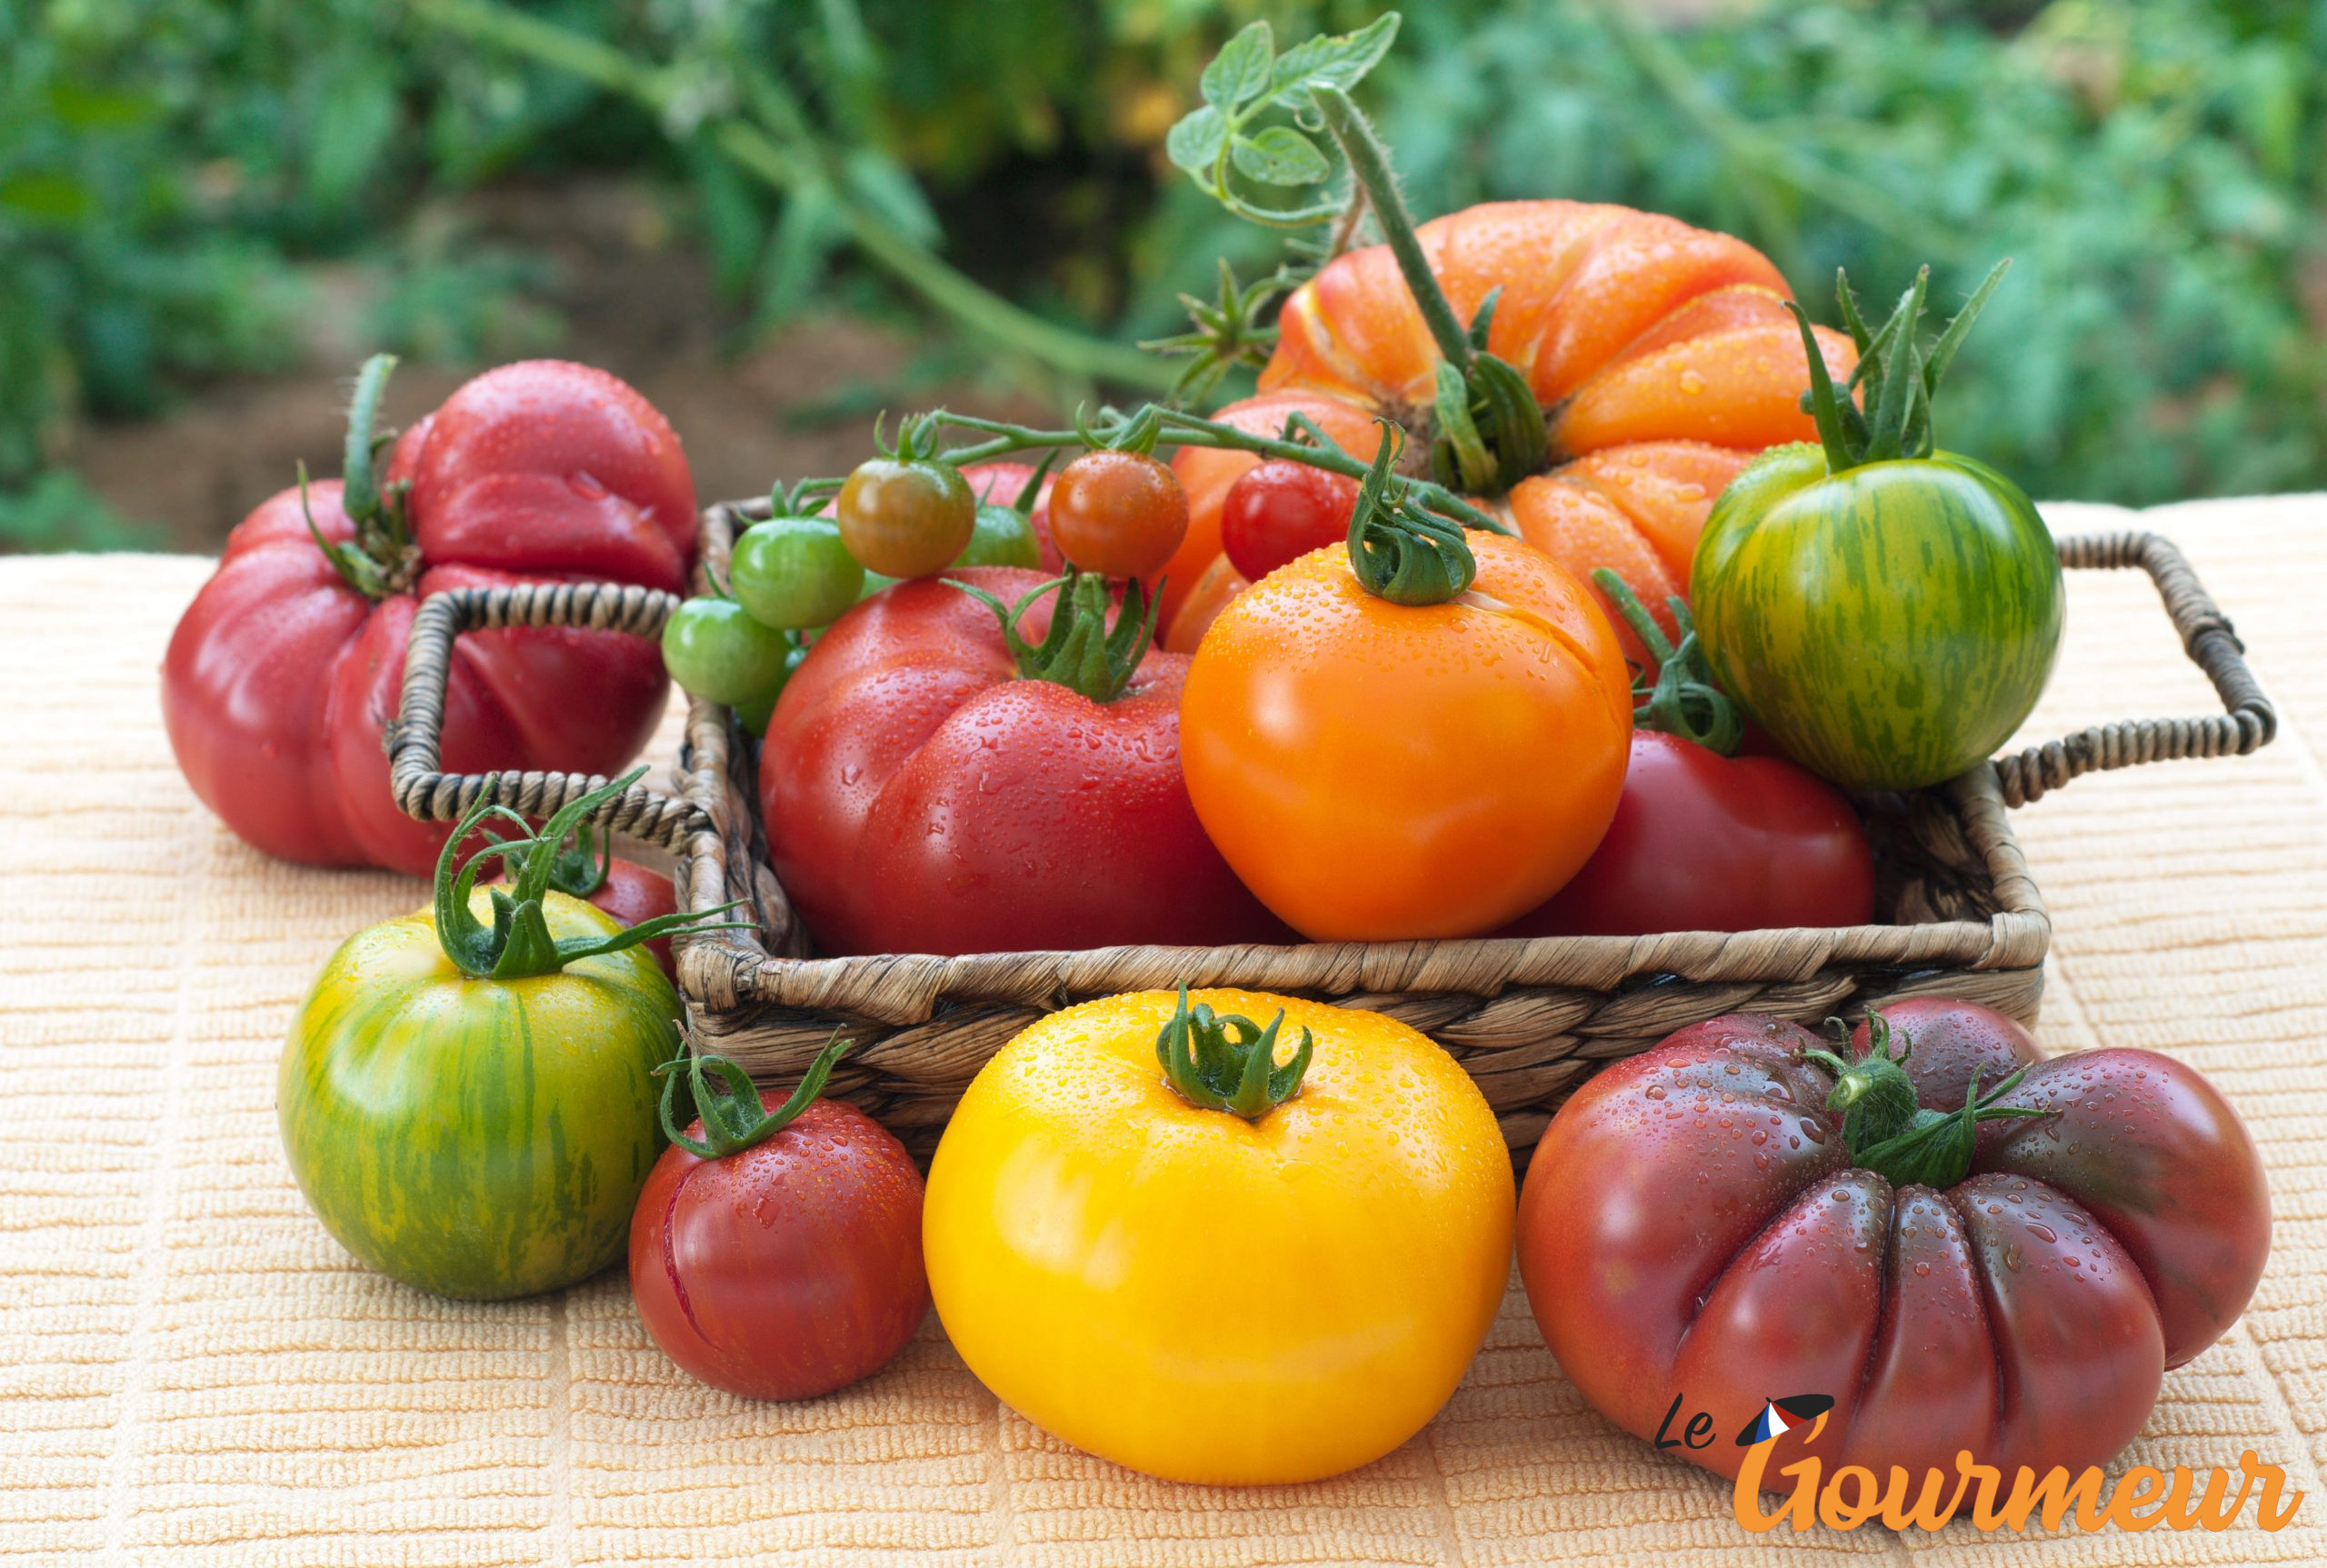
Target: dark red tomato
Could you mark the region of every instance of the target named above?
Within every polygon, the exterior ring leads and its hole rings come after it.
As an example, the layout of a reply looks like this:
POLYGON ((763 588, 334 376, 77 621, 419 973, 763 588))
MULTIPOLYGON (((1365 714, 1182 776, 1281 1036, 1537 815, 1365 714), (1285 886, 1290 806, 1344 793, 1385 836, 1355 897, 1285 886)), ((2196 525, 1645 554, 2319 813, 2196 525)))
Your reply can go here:
MULTIPOLYGON (((221 564, 178 624, 163 666, 163 714, 179 764, 195 793, 242 838, 267 854, 315 865, 374 865, 427 874, 448 829, 407 819, 390 798, 382 732, 399 704, 406 636, 420 597, 446 588, 534 580, 614 580, 683 593, 697 538, 693 483, 677 439, 661 415, 624 383, 587 366, 544 360, 508 365, 473 379, 395 444, 386 479, 410 484, 404 502, 414 552, 393 591, 375 602, 346 584, 311 537, 295 488, 265 501, 231 534, 221 564)), ((615 774, 644 745, 664 709, 668 687, 653 644, 614 631, 522 628, 469 634, 455 643, 445 701, 443 766, 459 773, 503 767, 615 774)), ((315 524, 334 543, 354 536, 335 480, 310 486, 315 524)))
MULTIPOLYGON (((1815 1453, 1827 1466, 1952 1470, 1960 1449, 1990 1465, 2079 1468, 2108 1460, 2142 1428, 2168 1369, 2205 1350, 2244 1310, 2268 1253, 2269 1204, 2258 1154, 2235 1114, 2192 1069, 2147 1051, 2109 1048, 2037 1062, 2000 1104, 2045 1114, 1982 1124, 1972 1154, 1933 1184, 1893 1183, 1866 1165, 1828 1100, 1836 1081, 1807 1054, 1826 1045, 1793 1023, 1742 1014, 1692 1026, 1591 1079, 1562 1109, 1534 1154, 1519 1211, 1519 1266, 1547 1345, 1589 1403, 1627 1431, 1651 1437, 1674 1404, 1713 1416, 1713 1443, 1673 1451, 1732 1478, 1747 1451, 1732 1440, 1770 1399, 1799 1393, 1832 1395, 1832 1415, 1780 1437, 1765 1474, 1815 1453)), ((1903 1004, 1892 1017, 1914 1042, 1901 1065, 1923 1109, 1953 1111, 1976 1064, 1986 1094, 2032 1052, 2023 1032, 1988 1010, 1957 1003, 1903 1004)))
MULTIPOLYGON (((914 1333, 930 1304, 920 1243, 924 1180, 899 1142, 863 1113, 844 1104, 819 1099, 761 1144, 709 1160, 674 1145, 665 1149, 647 1179, 630 1229, 628 1267, 640 1317, 657 1344, 685 1372, 711 1385, 746 1398, 792 1400, 818 1396, 863 1379, 889 1361, 914 1333)), ((762 1107, 773 1113, 784 1097, 763 1091, 762 1107)), ((702 1139, 699 1121, 688 1132, 702 1139)))
POLYGON ((1161 571, 1177 550, 1189 527, 1188 502, 1178 479, 1167 464, 1143 454, 1103 449, 1086 452, 1062 469, 1050 495, 1048 514, 1051 534, 1064 559, 1084 570, 1112 577, 1148 577, 1161 571))
POLYGON ((1792 763, 1764 755, 1727 757, 1675 735, 1641 729, 1633 734, 1623 794, 1607 834, 1579 874, 1553 898, 1500 931, 1499 935, 1636 934, 1690 930, 1731 932, 1784 927, 1830 927, 1865 924, 1873 918, 1875 885, 1873 854, 1859 820, 1839 791, 1792 763))
POLYGON ((1359 489, 1357 482, 1293 460, 1270 459, 1248 470, 1233 483, 1223 504, 1221 528, 1223 549, 1240 574, 1253 582, 1316 548, 1345 541, 1359 489))
MULTIPOLYGON (((774 866, 823 953, 958 953, 1286 940, 1286 934, 1234 876, 1199 825, 1180 770, 1178 707, 1187 658, 1151 648, 1120 696, 1103 704, 1054 681, 1020 678, 994 613, 958 587, 925 581, 899 584, 846 612, 810 651, 775 705, 763 749, 761 788, 774 866)), ((1024 569, 968 568, 950 574, 1014 602, 1044 579, 1024 569)), ((1038 641, 1050 624, 1048 599, 1021 622, 1024 636, 1038 641)))

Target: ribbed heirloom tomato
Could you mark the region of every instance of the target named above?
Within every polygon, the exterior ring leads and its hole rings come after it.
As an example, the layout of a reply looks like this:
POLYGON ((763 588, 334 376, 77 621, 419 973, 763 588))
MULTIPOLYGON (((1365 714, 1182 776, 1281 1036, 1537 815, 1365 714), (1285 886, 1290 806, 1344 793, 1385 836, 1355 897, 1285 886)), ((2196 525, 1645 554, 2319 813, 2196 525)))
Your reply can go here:
POLYGON ((1520 1211, 1520 1268, 1546 1343, 1586 1401, 1628 1432, 1651 1436, 1679 1400, 1713 1417, 1715 1442, 1673 1452, 1733 1478, 1746 1450, 1730 1440, 1768 1400, 1800 1393, 1832 1397, 1831 1418, 1780 1436, 1766 1477, 1803 1457, 1909 1473, 1911 1492, 1932 1468, 1952 1475, 1959 1451, 2004 1472, 2103 1463, 2142 1429, 2167 1370, 2203 1352, 2239 1317, 2269 1252, 2270 1208, 2258 1153, 2236 1114, 2202 1077, 2175 1060, 2145 1050, 2100 1049, 2041 1060, 2012 1020, 1970 1003, 1918 1000, 1883 1010, 1888 1028, 1860 1029, 1848 1063, 1796 1024, 1742 1014, 1693 1025, 1593 1078, 1561 1110, 1533 1155, 1520 1211))
MULTIPOLYGON (((1486 204, 1422 224, 1416 232, 1429 276, 1410 279, 1386 244, 1337 257, 1287 300, 1257 397, 1222 408, 1217 419, 1273 435, 1298 412, 1363 461, 1374 455, 1373 416, 1387 415, 1411 430, 1430 426, 1443 354, 1413 286, 1439 290, 1456 318, 1469 323, 1496 290, 1485 349, 1517 370, 1545 419, 1547 471, 1520 476, 1495 503, 1523 537, 1586 581, 1594 567, 1614 568, 1653 606, 1687 591, 1691 557, 1714 496, 1763 447, 1815 434, 1798 400, 1810 385, 1782 275, 1750 245, 1665 217, 1611 205, 1550 200, 1486 204)), ((1221 508, 1231 484, 1258 460, 1251 453, 1186 447, 1174 459, 1192 509, 1188 538, 1168 569, 1174 582, 1193 584, 1221 545, 1221 508)), ((1850 340, 1821 329, 1817 339, 1838 375, 1854 363, 1850 340)), ((1618 628, 1630 654, 1640 657, 1628 629, 1618 628)))
MULTIPOLYGON (((421 596, 448 588, 534 581, 608 580, 684 593, 697 538, 693 483, 677 439, 658 412, 622 381, 587 366, 545 360, 506 365, 472 379, 396 442, 381 488, 373 484, 372 415, 393 359, 367 365, 352 420, 345 493, 338 481, 284 491, 261 504, 231 534, 219 567, 178 623, 163 666, 163 711, 174 751, 193 791, 245 842, 279 857, 327 866, 372 864, 425 875, 447 829, 405 817, 391 797, 382 731, 399 705, 406 638, 421 596)), ((614 631, 514 626, 460 637, 450 659, 443 732, 443 766, 456 773, 494 767, 614 773, 640 751, 663 711, 668 684, 652 644, 614 631)))
POLYGON ((1166 1479, 1235 1485, 1319 1479, 1377 1459, 1419 1431, 1455 1389, 1495 1313, 1508 1276, 1513 1183, 1508 1154, 1486 1100, 1456 1063, 1413 1028, 1378 1014, 1239 990, 1138 994, 1088 1003, 1041 1019, 1004 1047, 975 1078, 951 1120, 931 1166, 923 1233, 931 1288, 945 1332, 972 1371, 1016 1412, 1087 1452, 1166 1479))

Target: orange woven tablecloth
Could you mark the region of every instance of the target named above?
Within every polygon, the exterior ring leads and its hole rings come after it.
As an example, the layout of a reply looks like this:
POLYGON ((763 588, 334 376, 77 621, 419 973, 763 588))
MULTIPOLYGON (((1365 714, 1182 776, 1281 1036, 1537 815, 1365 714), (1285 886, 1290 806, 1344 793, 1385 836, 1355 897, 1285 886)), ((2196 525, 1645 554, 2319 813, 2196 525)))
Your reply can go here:
MULTIPOLYGON (((419 884, 383 874, 322 874, 268 862, 232 839, 184 790, 158 724, 155 673, 171 625, 209 564, 166 557, 0 559, 0 1562, 179 1565, 838 1563, 1085 1564, 1724 1563, 1775 1549, 1984 1563, 2327 1563, 2327 497, 2190 504, 2145 517, 2181 543, 2242 633, 2285 721, 2277 744, 2250 760, 2163 765, 2081 780, 2016 817, 2058 931, 2041 1036, 2053 1049, 2105 1042, 2171 1051, 2210 1073, 2248 1119, 2271 1164, 2277 1250, 2252 1308, 2229 1338, 2177 1373, 2127 1463, 2231 1464, 2251 1446, 2312 1495, 2289 1530, 2178 1534, 1893 1537, 1878 1529, 1749 1539, 1732 1522, 1725 1486, 1624 1436, 1583 1407, 1546 1354, 1515 1290, 1461 1392, 1423 1435, 1369 1470, 1315 1486, 1235 1493, 1154 1483, 1065 1449, 995 1403, 954 1357, 934 1322, 884 1374, 835 1398, 797 1406, 749 1406, 686 1382, 644 1338, 618 1273, 553 1298, 497 1306, 444 1303, 358 1268, 310 1218, 279 1155, 272 1098, 285 1021, 315 970, 345 934, 418 904, 419 884)), ((2212 710, 2139 574, 2072 575, 2067 657, 2031 737, 2112 718, 2212 710)), ((2123 527, 2122 512, 2050 507, 2056 528, 2123 527)))

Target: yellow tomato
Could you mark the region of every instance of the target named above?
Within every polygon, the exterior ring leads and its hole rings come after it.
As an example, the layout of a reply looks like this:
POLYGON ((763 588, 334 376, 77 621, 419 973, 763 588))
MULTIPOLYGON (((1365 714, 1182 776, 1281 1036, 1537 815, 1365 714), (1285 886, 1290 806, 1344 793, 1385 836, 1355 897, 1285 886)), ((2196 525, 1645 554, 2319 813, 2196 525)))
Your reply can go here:
POLYGON ((1515 1201, 1511 1163, 1492 1112, 1474 1084, 1440 1047, 1394 1019, 1291 997, 1216 989, 1189 994, 1199 1025, 1218 1020, 1232 1049, 1283 1011, 1273 1058, 1280 1089, 1297 1076, 1298 1089, 1254 1119, 1191 1103, 1159 1060, 1159 1036, 1179 1011, 1173 993, 1144 993, 1094 1002, 1044 1017, 1004 1046, 971 1085, 945 1132, 929 1173, 924 1233, 929 1280, 940 1318, 965 1363, 1000 1398, 1037 1424, 1086 1451, 1165 1479, 1215 1483, 1290 1483, 1332 1475, 1383 1456, 1421 1429, 1453 1391, 1496 1311, 1507 1280, 1515 1201), (1304 1074, 1293 1072, 1304 1029, 1313 1043, 1304 1074))

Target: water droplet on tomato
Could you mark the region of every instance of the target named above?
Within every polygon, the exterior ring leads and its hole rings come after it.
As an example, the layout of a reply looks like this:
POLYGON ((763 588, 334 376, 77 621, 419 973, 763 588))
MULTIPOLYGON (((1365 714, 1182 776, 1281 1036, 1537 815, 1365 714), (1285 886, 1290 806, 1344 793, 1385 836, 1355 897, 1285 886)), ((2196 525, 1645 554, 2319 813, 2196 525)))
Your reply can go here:
POLYGON ((2057 1240, 2056 1233, 2051 1228, 2043 1223, 2032 1222, 2028 1227, 2031 1233, 2048 1244, 2057 1240))
POLYGON ((609 493, 606 486, 593 475, 584 471, 576 471, 566 475, 566 483, 570 490, 584 500, 594 501, 605 498, 609 493))
POLYGON ((1913 1265, 1913 1273, 1919 1277, 1928 1277, 1931 1272, 1929 1263, 1919 1262, 1913 1265))
POLYGON ((1695 369, 1684 370, 1679 379, 1679 388, 1684 394, 1694 395, 1703 393, 1706 384, 1704 379, 1695 369))

